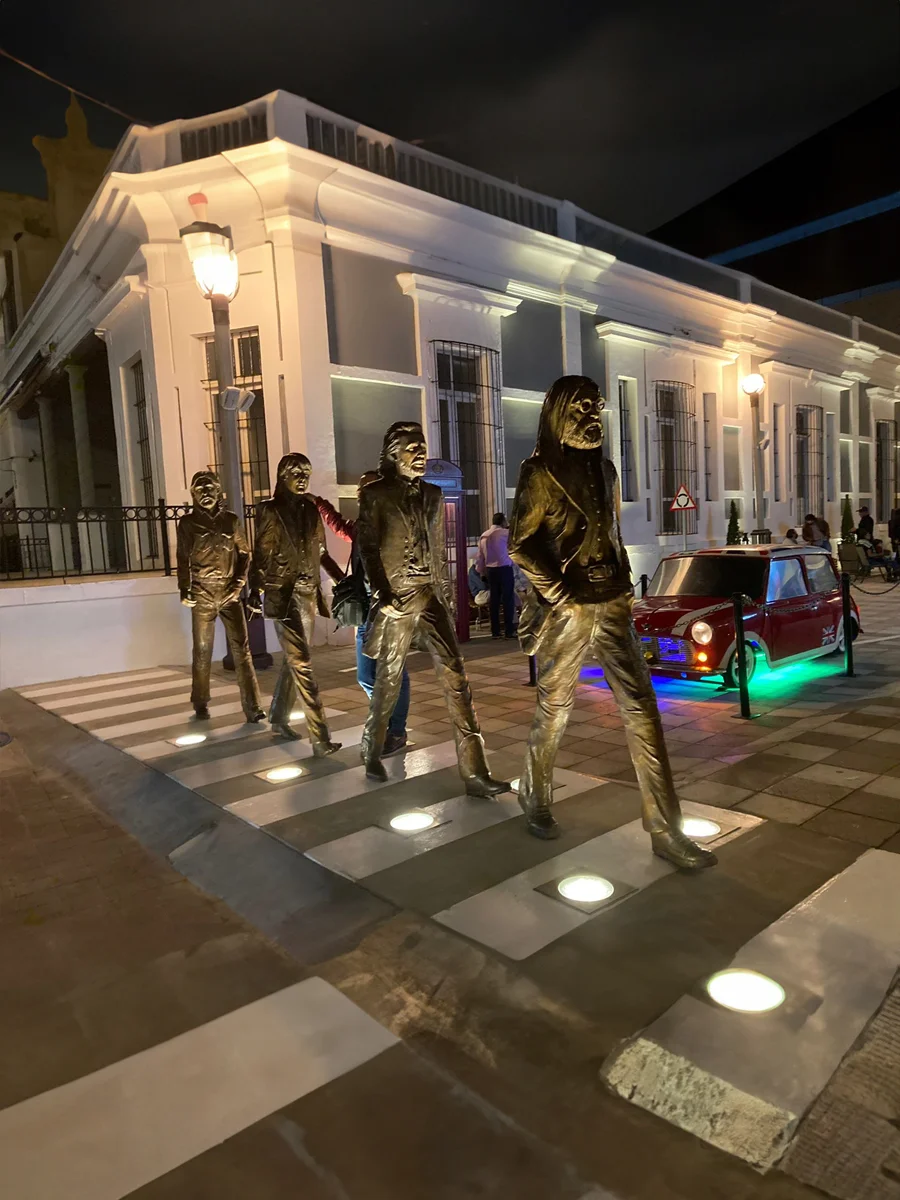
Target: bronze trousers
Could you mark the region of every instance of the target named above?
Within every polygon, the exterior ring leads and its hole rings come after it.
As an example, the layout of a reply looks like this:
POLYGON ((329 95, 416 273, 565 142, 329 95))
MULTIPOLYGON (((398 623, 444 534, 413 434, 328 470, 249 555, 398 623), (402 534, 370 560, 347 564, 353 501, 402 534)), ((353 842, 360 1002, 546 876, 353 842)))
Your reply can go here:
POLYGON ((550 613, 540 635, 537 652, 538 690, 537 706, 530 734, 519 796, 530 812, 548 807, 552 801, 552 783, 555 758, 573 706, 581 668, 588 651, 593 651, 619 707, 641 794, 644 828, 650 832, 680 829, 680 808, 674 786, 658 708, 649 673, 631 618, 632 596, 627 594, 606 602, 560 605, 550 613))
POLYGON ((314 628, 317 605, 316 593, 293 592, 285 618, 274 620, 276 633, 283 652, 283 662, 272 700, 269 719, 272 724, 289 724, 291 713, 298 695, 304 712, 311 743, 320 743, 330 741, 326 719, 312 667, 310 647, 314 628))
POLYGON ((221 618, 232 655, 244 714, 248 716, 254 715, 261 707, 259 688, 250 652, 247 625, 243 604, 239 600, 220 606, 200 600, 192 609, 192 681, 191 702, 194 707, 206 706, 210 698, 210 674, 216 619, 221 618))
POLYGON ((376 611, 363 650, 377 661, 375 682, 361 746, 363 758, 379 758, 390 720, 399 695, 405 662, 413 639, 418 633, 427 645, 443 688, 454 729, 460 774, 465 779, 475 776, 485 777, 488 773, 483 741, 474 708, 464 662, 461 655, 452 616, 443 601, 428 586, 409 603, 411 611, 396 618, 376 611))

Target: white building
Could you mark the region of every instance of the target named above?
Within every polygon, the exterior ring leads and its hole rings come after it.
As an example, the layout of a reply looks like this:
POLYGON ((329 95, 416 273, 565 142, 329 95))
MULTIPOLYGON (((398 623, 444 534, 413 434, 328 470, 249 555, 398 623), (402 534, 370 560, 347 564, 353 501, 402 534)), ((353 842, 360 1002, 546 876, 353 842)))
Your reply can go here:
MULTIPOLYGON (((778 537, 812 510, 839 528, 841 497, 869 505, 881 526, 898 500, 896 403, 900 398, 900 337, 612 226, 566 202, 529 192, 370 130, 281 91, 226 113, 127 132, 99 190, 40 293, 0 353, 0 489, 8 506, 185 503, 191 474, 215 459, 210 308, 196 288, 178 230, 193 219, 187 197, 201 189, 209 199, 209 220, 231 226, 242 274, 232 313, 238 381, 259 394, 242 434, 247 502, 267 495, 281 453, 303 449, 314 464, 313 488, 353 514, 357 478, 377 461, 384 428, 398 418, 422 418, 432 456, 458 461, 464 470, 471 536, 513 495, 519 462, 532 451, 542 393, 562 373, 590 374, 606 389, 608 447, 623 480, 623 527, 636 573, 652 572, 660 555, 683 545, 682 517, 668 511, 675 490, 684 483, 699 503, 685 539, 690 547, 723 542, 731 499, 736 501, 743 529, 754 528, 751 417, 738 381, 750 371, 763 374, 767 525, 778 537)), ((140 577, 0 586, 0 685, 185 659, 188 629, 156 544, 130 544, 129 555, 158 570, 140 577)), ((94 554, 97 531, 77 533, 82 562, 94 554)), ((66 558, 56 543, 45 554, 66 558)))

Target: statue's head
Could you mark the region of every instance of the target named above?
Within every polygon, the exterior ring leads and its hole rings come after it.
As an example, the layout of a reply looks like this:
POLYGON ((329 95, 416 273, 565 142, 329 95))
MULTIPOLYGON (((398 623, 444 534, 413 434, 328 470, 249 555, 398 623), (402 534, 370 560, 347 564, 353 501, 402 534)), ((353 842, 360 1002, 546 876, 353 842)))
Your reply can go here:
POLYGON ((421 424, 414 422, 396 422, 386 431, 381 456, 380 469, 382 474, 393 472, 407 479, 414 479, 424 475, 427 461, 427 444, 421 424))
POLYGON ((557 452, 561 446, 581 450, 596 450, 603 444, 603 431, 600 414, 606 404, 597 384, 587 376, 561 376, 546 393, 539 424, 537 448, 539 453, 557 452))
POLYGON ((206 470, 195 473, 192 478, 190 488, 193 505, 211 513, 216 510, 222 501, 222 488, 217 475, 213 471, 206 470))
POLYGON ((293 452, 282 457, 277 468, 277 480, 275 492, 276 496, 287 494, 292 495, 302 495, 308 490, 311 473, 311 463, 307 456, 298 452, 293 452))

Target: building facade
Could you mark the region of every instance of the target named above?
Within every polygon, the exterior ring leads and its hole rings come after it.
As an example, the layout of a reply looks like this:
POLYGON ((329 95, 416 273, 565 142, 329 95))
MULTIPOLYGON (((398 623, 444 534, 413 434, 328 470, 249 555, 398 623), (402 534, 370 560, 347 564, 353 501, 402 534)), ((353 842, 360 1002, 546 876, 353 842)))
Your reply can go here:
POLYGON ((470 538, 512 501, 519 464, 533 449, 542 393, 560 373, 592 375, 605 391, 607 448, 622 477, 623 532, 637 573, 650 572, 668 551, 723 542, 732 499, 745 530, 754 529, 751 417, 739 380, 750 371, 764 375, 765 523, 778 537, 812 510, 838 527, 842 495, 870 506, 881 524, 898 501, 896 402, 900 399, 900 337, 606 224, 569 203, 533 193, 450 162, 280 92, 227 113, 130 132, 44 286, 0 355, 0 458, 15 460, 15 505, 101 504, 100 483, 124 505, 185 502, 192 472, 216 462, 211 310, 196 288, 178 230, 192 219, 188 196, 201 189, 209 198, 209 219, 232 228, 242 276, 231 314, 236 382, 257 394, 241 430, 245 502, 268 496, 278 458, 287 450, 302 450, 313 460, 313 488, 353 515, 358 476, 377 462, 384 429, 395 419, 422 419, 432 454, 461 466, 470 538), (696 497, 697 512, 677 515, 669 507, 682 484, 696 497), (61 429, 72 429, 76 453, 65 463, 55 451, 61 429))

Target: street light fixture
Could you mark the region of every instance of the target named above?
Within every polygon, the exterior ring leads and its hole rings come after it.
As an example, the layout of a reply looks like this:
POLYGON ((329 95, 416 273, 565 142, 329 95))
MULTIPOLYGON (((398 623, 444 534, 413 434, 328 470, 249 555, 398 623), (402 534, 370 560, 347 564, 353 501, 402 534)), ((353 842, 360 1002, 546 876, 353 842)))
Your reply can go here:
POLYGON ((760 397, 765 389, 766 383, 764 377, 758 373, 750 373, 741 380, 741 389, 749 398, 752 416, 754 445, 753 464, 756 516, 756 528, 751 533, 751 539, 754 544, 768 544, 771 540, 771 532, 763 527, 765 521, 764 500, 764 446, 761 432, 760 413, 760 397))
MULTIPOLYGON (((219 453, 225 495, 242 529, 246 523, 238 423, 240 411, 246 411, 253 402, 253 394, 234 387, 233 356, 229 305, 237 293, 240 281, 239 267, 230 229, 207 221, 208 200, 204 193, 198 191, 188 198, 194 213, 194 221, 179 231, 201 294, 210 301, 213 316, 215 369, 219 392, 217 405, 219 453)), ((250 621, 250 644, 255 666, 266 667, 273 663, 266 649, 264 625, 250 621)), ((230 647, 223 664, 229 669, 234 669, 230 647)))

